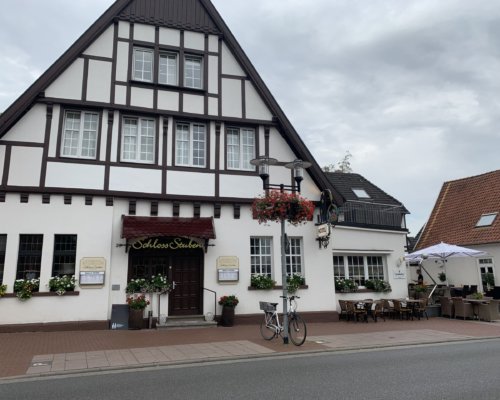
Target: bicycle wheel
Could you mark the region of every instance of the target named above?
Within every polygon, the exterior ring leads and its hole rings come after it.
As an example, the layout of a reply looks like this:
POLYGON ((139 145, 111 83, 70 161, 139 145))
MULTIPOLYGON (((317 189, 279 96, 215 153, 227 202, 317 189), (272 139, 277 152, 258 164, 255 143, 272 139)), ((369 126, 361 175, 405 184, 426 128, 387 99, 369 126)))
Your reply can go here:
POLYGON ((275 315, 270 315, 269 317, 266 313, 265 317, 260 326, 260 330, 262 337, 266 340, 270 340, 274 338, 276 334, 276 330, 274 326, 271 325, 277 325, 276 323, 276 319, 275 315))
POLYGON ((294 345, 299 346, 305 342, 307 334, 307 330, 306 325, 302 318, 297 314, 292 314, 289 319, 289 323, 288 330, 290 339, 294 345))

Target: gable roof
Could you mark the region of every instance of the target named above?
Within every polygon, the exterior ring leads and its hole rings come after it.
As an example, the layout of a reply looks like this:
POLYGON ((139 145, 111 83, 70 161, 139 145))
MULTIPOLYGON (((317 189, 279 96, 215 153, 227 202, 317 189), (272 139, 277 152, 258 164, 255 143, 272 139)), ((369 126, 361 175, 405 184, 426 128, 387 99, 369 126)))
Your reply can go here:
MULTIPOLYGON (((254 84, 257 91, 274 115, 273 122, 278 125, 281 134, 298 158, 313 163, 308 172, 315 183, 320 189, 329 187, 328 181, 312 155, 284 113, 217 10, 209 0, 116 0, 103 14, 100 18, 85 31, 80 38, 5 111, 0 117, 0 139, 27 111, 36 102, 37 98, 44 96, 44 90, 115 20, 133 21, 155 24, 167 27, 186 29, 202 32, 221 35, 224 39, 226 44, 243 67, 254 84)), ((342 201, 339 194, 334 191, 333 195, 336 202, 342 201)))
POLYGON ((360 201, 375 204, 391 205, 403 207, 403 213, 409 213, 404 207, 402 203, 397 200, 369 181, 361 175, 356 173, 332 172, 324 172, 329 181, 341 196, 342 196, 343 202, 354 201, 360 201), (371 197, 367 198, 359 198, 352 189, 362 189, 371 197))
POLYGON ((443 241, 447 243, 464 246, 500 242, 500 217, 497 217, 491 226, 475 227, 482 214, 500 212, 500 170, 487 173, 444 183, 429 219, 416 246, 417 250, 443 241))

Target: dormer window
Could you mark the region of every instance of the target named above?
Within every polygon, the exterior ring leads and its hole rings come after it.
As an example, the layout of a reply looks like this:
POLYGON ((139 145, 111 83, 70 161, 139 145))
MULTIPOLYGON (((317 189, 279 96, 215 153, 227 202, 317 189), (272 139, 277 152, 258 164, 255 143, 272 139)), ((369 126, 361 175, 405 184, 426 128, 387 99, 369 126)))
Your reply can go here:
POLYGON ((360 188, 352 188, 352 190, 357 197, 360 198, 369 199, 370 197, 366 191, 364 189, 360 188))
POLYGON ((476 227, 480 227, 491 226, 495 220, 498 213, 485 213, 487 214, 482 214, 477 223, 476 222, 476 227))

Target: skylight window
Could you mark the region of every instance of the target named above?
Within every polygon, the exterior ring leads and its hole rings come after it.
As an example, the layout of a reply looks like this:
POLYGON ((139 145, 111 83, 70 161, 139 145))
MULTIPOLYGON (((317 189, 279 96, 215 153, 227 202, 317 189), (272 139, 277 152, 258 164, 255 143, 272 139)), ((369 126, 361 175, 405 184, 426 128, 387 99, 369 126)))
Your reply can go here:
POLYGON ((358 198, 370 198, 370 197, 367 192, 363 189, 359 188, 352 188, 352 190, 358 198))
POLYGON ((486 214, 482 214, 477 223, 476 222, 476 227, 478 227, 491 226, 495 220, 497 215, 497 213, 490 213, 486 214))

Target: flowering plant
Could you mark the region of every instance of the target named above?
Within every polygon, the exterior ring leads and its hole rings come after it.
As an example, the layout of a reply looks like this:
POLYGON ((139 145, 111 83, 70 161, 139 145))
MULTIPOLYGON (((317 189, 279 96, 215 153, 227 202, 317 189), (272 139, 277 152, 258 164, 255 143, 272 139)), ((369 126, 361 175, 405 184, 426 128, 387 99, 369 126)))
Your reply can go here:
POLYGON ((128 296, 127 299, 127 303, 131 309, 140 310, 144 310, 150 303, 150 301, 146 298, 144 294, 140 294, 142 295, 134 296, 128 296))
POLYGON ((39 287, 39 283, 40 281, 38 277, 34 279, 19 279, 14 282, 14 292, 18 298, 18 299, 22 300, 26 300, 32 297, 32 293, 38 291, 39 287))
POLYGON ((0 297, 3 297, 6 293, 7 289, 7 285, 3 284, 0 284, 0 297))
POLYGON ((238 298, 234 295, 231 295, 227 296, 223 296, 220 298, 218 303, 223 306, 230 307, 235 307, 239 302, 238 298))
POLYGON ((149 279, 140 278, 136 279, 131 279, 128 283, 126 289, 126 293, 130 294, 137 293, 144 293, 159 292, 163 294, 168 293, 171 289, 171 285, 166 276, 160 274, 154 275, 149 279))
POLYGON ((259 289, 272 289, 276 283, 269 275, 265 274, 253 274, 251 277, 251 282, 250 286, 259 289))
POLYGON ((254 219, 258 219, 258 223, 267 223, 268 221, 281 222, 283 219, 296 226, 312 220, 314 211, 314 204, 308 200, 295 193, 289 193, 273 190, 260 197, 255 198, 252 207, 252 214, 254 219))
POLYGON ((59 276, 51 277, 47 285, 51 291, 55 292, 59 295, 63 295, 67 291, 74 291, 76 284, 76 280, 74 275, 68 276, 70 275, 59 276))
POLYGON ((355 281, 354 281, 350 279, 339 278, 335 278, 335 289, 341 292, 356 292, 358 288, 358 286, 355 281))
POLYGON ((299 274, 291 274, 293 275, 288 275, 286 279, 287 283, 287 291, 290 293, 295 293, 298 289, 300 286, 305 284, 305 280, 303 276, 299 274))

